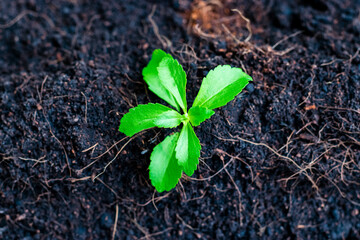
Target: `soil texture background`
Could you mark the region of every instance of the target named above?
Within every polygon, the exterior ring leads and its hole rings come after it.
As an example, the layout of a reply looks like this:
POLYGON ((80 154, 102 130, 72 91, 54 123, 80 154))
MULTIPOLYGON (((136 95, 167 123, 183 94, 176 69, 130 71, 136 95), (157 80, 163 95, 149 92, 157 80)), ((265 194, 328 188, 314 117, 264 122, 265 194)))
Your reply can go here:
POLYGON ((284 239, 360 239, 360 0, 255 0, 194 1, 96 0, 1 0, 0 8, 0 239, 284 239), (151 129, 130 139, 118 131, 120 119, 132 107, 150 102, 164 102, 148 90, 141 73, 157 47, 172 54, 182 65, 188 76, 187 95, 189 107, 198 91, 203 77, 213 68, 222 63, 243 68, 254 80, 243 92, 195 130, 202 144, 200 164, 192 177, 183 176, 179 185, 172 191, 158 194, 150 184, 148 173, 149 159, 152 148, 174 130, 151 129))

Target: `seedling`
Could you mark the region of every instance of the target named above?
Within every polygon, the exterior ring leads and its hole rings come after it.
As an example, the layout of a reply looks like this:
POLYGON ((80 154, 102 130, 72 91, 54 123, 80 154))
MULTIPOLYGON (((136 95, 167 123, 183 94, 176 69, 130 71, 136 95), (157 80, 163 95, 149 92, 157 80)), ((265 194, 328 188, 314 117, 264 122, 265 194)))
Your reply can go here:
POLYGON ((130 137, 139 132, 153 127, 174 128, 182 124, 181 131, 168 136, 154 148, 150 158, 149 174, 151 182, 158 192, 169 191, 177 185, 183 171, 190 177, 197 168, 199 161, 201 147, 200 142, 195 133, 193 127, 199 126, 203 122, 208 119, 215 113, 213 109, 226 105, 229 101, 233 100, 252 79, 249 75, 245 74, 240 68, 233 68, 228 65, 218 66, 207 74, 203 81, 198 94, 188 112, 186 97, 186 74, 180 64, 170 55, 159 49, 153 51, 151 60, 148 65, 144 68, 142 73, 145 81, 148 85, 150 90, 176 109, 175 110, 158 103, 141 104, 129 110, 129 112, 122 117, 120 124, 119 131, 130 137))

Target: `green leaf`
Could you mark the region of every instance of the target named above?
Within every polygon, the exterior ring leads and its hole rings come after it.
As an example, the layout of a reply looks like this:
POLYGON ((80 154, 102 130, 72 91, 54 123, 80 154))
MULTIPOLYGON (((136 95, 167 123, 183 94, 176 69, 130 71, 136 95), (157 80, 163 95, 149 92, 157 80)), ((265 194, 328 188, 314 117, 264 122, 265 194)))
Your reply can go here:
POLYGON ((245 73, 239 68, 232 68, 228 65, 224 65, 222 66, 218 66, 214 69, 210 71, 206 77, 204 78, 198 94, 194 102, 193 106, 197 106, 204 107, 208 109, 214 109, 226 105, 229 101, 233 100, 235 96, 241 92, 242 90, 252 79, 250 76, 245 73))
POLYGON ((185 120, 185 119, 182 115, 175 111, 168 111, 159 115, 154 122, 155 125, 159 127, 169 128, 173 128, 178 126, 181 122, 185 120))
POLYGON ((160 81, 165 88, 173 95, 176 100, 178 104, 183 110, 185 112, 187 112, 186 91, 186 74, 183 69, 181 65, 176 60, 171 57, 164 57, 157 68, 159 76, 160 81))
POLYGON ((172 56, 159 49, 157 49, 153 51, 152 57, 150 61, 147 66, 143 69, 142 73, 144 80, 148 85, 150 90, 156 94, 157 96, 161 98, 174 107, 175 107, 179 112, 180 108, 177 102, 174 97, 162 84, 159 78, 157 67, 158 67, 160 63, 163 58, 172 58, 172 56))
POLYGON ((178 164, 183 167, 184 172, 189 176, 191 176, 197 168, 199 161, 201 147, 200 142, 195 133, 190 123, 186 122, 183 127, 179 137, 175 151, 176 151, 176 157, 178 160, 178 164))
POLYGON ((143 130, 151 128, 156 126, 161 127, 167 127, 169 128, 178 126, 180 124, 183 117, 176 111, 163 105, 156 103, 157 104, 150 103, 143 105, 138 105, 137 107, 130 109, 128 113, 123 116, 120 122, 119 131, 125 134, 130 137, 139 132, 143 130), (181 119, 179 120, 174 119, 174 116, 177 116, 181 119), (167 121, 166 116, 172 116, 167 121))
POLYGON ((211 117, 215 112, 206 108, 197 106, 193 107, 191 107, 188 113, 190 120, 191 124, 194 126, 198 126, 203 122, 211 117))
POLYGON ((175 155, 175 149, 177 141, 179 137, 179 133, 175 133, 175 134, 167 137, 159 144, 154 148, 152 153, 150 157, 151 160, 149 168, 149 176, 152 184, 158 192, 169 191, 176 186, 181 176, 182 172, 182 168, 178 164, 175 155))

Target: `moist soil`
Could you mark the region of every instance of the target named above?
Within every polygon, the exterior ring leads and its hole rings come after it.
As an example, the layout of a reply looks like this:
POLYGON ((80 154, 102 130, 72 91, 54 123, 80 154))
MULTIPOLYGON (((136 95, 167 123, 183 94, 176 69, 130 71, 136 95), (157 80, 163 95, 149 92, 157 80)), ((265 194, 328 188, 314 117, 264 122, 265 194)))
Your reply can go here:
POLYGON ((360 239, 360 35, 360 0, 325 0, 193 1, 150 1, 16 0, 2 0, 0 7, 0 238, 5 239, 282 239, 360 239), (177 130, 151 129, 129 140, 118 129, 120 119, 132 107, 150 102, 164 102, 148 90, 140 73, 157 47, 172 54, 183 65, 188 77, 187 94, 190 107, 204 77, 215 65, 226 64, 242 68, 255 79, 243 92, 195 130, 202 144, 200 164, 192 177, 183 176, 176 188, 169 192, 157 193, 149 182, 148 169, 151 150, 167 135, 177 130))

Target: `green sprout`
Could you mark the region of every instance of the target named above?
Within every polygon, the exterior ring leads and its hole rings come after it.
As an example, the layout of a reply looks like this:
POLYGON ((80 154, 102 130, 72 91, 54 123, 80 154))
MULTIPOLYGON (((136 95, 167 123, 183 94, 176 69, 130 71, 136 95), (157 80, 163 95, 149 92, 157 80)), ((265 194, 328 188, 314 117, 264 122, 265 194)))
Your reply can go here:
POLYGON ((193 105, 188 112, 186 97, 186 74, 181 65, 170 55, 159 49, 155 49, 149 64, 144 68, 142 73, 145 81, 148 85, 150 90, 176 109, 175 110, 158 103, 141 104, 131 109, 123 117, 120 122, 119 131, 130 137, 139 132, 154 127, 173 128, 178 127, 182 122, 182 127, 181 131, 168 136, 154 148, 150 157, 149 176, 152 184, 158 192, 169 191, 176 186, 183 172, 191 176, 197 168, 199 161, 201 147, 200 142, 195 133, 193 127, 199 126, 203 122, 208 119, 215 113, 213 109, 223 106, 235 98, 249 82, 253 79, 239 68, 234 68, 228 65, 217 66, 215 69, 211 70, 203 80, 198 94, 194 101, 193 105))

